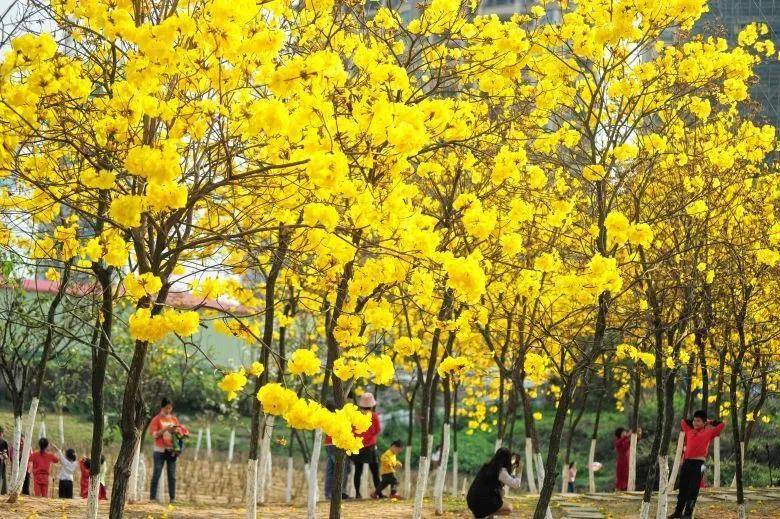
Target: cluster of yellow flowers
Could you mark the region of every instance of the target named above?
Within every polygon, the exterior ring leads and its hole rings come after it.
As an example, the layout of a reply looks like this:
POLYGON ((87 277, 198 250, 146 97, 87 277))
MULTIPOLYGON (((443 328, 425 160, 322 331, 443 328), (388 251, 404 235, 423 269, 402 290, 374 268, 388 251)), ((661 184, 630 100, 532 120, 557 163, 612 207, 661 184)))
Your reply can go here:
POLYGON ((374 383, 381 385, 387 385, 391 383, 395 374, 395 368, 392 359, 387 355, 371 355, 364 360, 341 357, 334 362, 333 373, 342 380, 358 379, 360 378, 369 379, 374 383))
POLYGON ((142 307, 135 310, 129 319, 129 331, 134 340, 153 342, 160 342, 168 333, 174 333, 181 337, 188 337, 198 332, 201 317, 197 311, 182 311, 171 309, 167 309, 153 316, 151 309, 142 307))
POLYGON ((354 434, 364 432, 371 424, 371 416, 363 413, 353 404, 347 404, 343 408, 332 412, 326 409, 316 402, 308 399, 298 397, 295 392, 276 383, 269 383, 262 386, 258 392, 257 397, 266 413, 277 416, 282 416, 290 427, 307 430, 322 429, 324 433, 331 437, 334 445, 350 453, 355 453, 362 448, 362 440, 354 434))

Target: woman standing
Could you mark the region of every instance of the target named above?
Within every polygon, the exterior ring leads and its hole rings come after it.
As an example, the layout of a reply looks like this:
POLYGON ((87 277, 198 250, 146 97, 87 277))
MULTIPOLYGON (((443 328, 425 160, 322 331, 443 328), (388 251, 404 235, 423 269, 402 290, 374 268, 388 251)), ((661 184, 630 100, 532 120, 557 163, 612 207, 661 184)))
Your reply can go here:
POLYGON ((513 488, 519 488, 521 484, 520 478, 515 478, 509 473, 512 469, 512 455, 508 448, 499 448, 491 459, 480 468, 467 493, 467 505, 476 518, 485 518, 494 515, 510 515, 512 508, 510 504, 503 501, 503 486, 506 485, 513 488))
POLYGON ((367 430, 362 433, 355 435, 362 438, 362 442, 363 446, 357 454, 350 457, 351 460, 355 467, 354 478, 354 482, 356 494, 356 498, 361 499, 360 489, 360 485, 363 469, 363 465, 368 463, 375 489, 380 485, 379 468, 376 443, 381 430, 381 426, 378 414, 374 410, 377 403, 372 393, 367 392, 362 394, 359 400, 358 405, 361 411, 371 416, 371 424, 367 430))
POLYGON ((161 402, 160 411, 152 420, 150 424, 150 433, 154 440, 154 450, 153 455, 154 465, 150 491, 150 501, 156 500, 158 486, 164 464, 167 466, 167 477, 170 502, 175 502, 175 486, 176 480, 175 471, 177 455, 174 449, 174 435, 178 433, 180 429, 179 421, 173 414, 173 403, 164 397, 161 402))

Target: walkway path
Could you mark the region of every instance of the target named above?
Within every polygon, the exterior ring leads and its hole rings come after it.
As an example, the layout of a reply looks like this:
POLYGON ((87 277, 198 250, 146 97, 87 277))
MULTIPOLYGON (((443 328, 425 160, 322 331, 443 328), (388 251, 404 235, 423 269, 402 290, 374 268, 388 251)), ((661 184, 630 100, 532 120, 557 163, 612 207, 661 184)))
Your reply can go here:
MULTIPOLYGON (((592 494, 558 495, 553 496, 552 509, 555 519, 635 519, 638 515, 641 493, 598 493, 592 494)), ((126 517, 130 519, 205 519, 243 519, 243 509, 236 506, 201 502, 196 504, 188 503, 178 504, 174 507, 149 503, 128 505, 126 517)), ((0 518, 7 519, 79 519, 84 515, 85 504, 83 500, 68 500, 27 498, 12 506, 0 501, 0 518)), ((408 519, 411 515, 411 503, 407 501, 349 501, 344 504, 343 519, 363 519, 370 517, 385 519, 408 519)), ((697 508, 698 516, 722 519, 736 519, 735 495, 731 489, 704 490, 697 508)), ((746 491, 751 519, 780 519, 780 488, 767 489, 752 489, 746 491)), ((258 518, 289 519, 305 519, 305 509, 301 504, 291 506, 271 505, 259 508, 258 518)), ((527 495, 512 495, 511 500, 515 512, 512 517, 523 518, 531 517, 537 496, 527 495)), ((471 518, 462 499, 448 499, 445 503, 445 514, 439 517, 450 519, 466 519, 471 518)), ((317 518, 327 518, 328 504, 322 502, 318 508, 317 518)), ((435 518, 432 507, 427 505, 424 517, 435 518)), ((100 510, 105 513, 108 507, 103 505, 100 510)), ((670 503, 675 502, 672 494, 670 503)))

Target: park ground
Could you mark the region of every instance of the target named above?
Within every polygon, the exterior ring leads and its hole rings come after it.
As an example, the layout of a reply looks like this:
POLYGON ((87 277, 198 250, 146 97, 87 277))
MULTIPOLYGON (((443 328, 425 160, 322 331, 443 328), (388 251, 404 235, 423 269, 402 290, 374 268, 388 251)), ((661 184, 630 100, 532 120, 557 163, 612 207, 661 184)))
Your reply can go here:
MULTIPOLYGON (((640 498, 639 494, 611 494, 602 493, 594 495, 554 496, 552 510, 555 518, 584 519, 637 519, 640 498)), ((201 502, 183 502, 174 506, 145 503, 127 505, 127 516, 131 519, 237 519, 244 518, 244 509, 238 506, 210 503, 205 500, 201 502)), ((85 500, 67 500, 27 498, 16 504, 0 503, 0 516, 4 519, 61 519, 82 517, 85 509, 85 500)), ((411 503, 407 501, 364 501, 349 501, 344 504, 342 517, 346 519, 361 519, 374 516, 384 519, 405 519, 411 517, 411 503)), ((704 491, 697 513, 697 517, 711 519, 731 519, 737 517, 732 491, 704 491)), ((780 518, 780 489, 757 489, 748 491, 748 508, 750 519, 780 518)), ((272 504, 260 507, 257 514, 259 518, 301 519, 306 517, 305 506, 301 503, 293 505, 280 505, 272 504)), ((535 496, 525 495, 510 497, 515 511, 512 517, 531 518, 535 502, 535 496)), ((462 499, 448 498, 445 502, 445 513, 437 517, 454 518, 471 518, 462 499)), ((317 517, 327 518, 328 503, 320 502, 317 517)), ((424 518, 436 517, 431 502, 426 502, 424 518)), ((107 506, 103 505, 102 512, 106 512, 107 506)))

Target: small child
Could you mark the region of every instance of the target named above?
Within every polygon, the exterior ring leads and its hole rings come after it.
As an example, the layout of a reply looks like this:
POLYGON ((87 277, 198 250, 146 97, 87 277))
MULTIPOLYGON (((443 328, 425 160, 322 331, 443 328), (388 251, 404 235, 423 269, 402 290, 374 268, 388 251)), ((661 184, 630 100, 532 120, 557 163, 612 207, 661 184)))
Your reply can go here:
POLYGON ((51 465, 59 462, 59 458, 52 453, 48 452, 49 442, 46 438, 39 438, 39 451, 31 454, 29 458, 29 467, 33 477, 34 487, 34 495, 40 497, 48 497, 48 489, 51 465))
MULTIPOLYGON (((79 462, 81 475, 80 484, 80 496, 85 499, 88 498, 89 488, 89 482, 91 475, 90 467, 91 463, 90 458, 84 456, 79 462)), ((105 484, 105 457, 101 456, 100 474, 98 475, 100 482, 98 500, 107 500, 105 484)))
POLYGON ((404 450, 404 443, 400 440, 394 440, 391 444, 389 449, 383 453, 380 459, 380 470, 381 480, 379 485, 372 496, 375 500, 386 497, 382 493, 385 488, 391 486, 391 491, 390 498, 395 499, 403 499, 397 493, 398 480, 395 476, 395 470, 403 465, 396 457, 404 450))
POLYGON ((704 463, 708 454, 709 445, 712 439, 719 435, 725 426, 723 422, 715 420, 707 420, 707 414, 703 409, 694 413, 692 420, 683 419, 680 426, 685 434, 685 443, 684 460, 680 469, 679 490, 675 511, 669 518, 691 518, 698 496, 700 485, 705 468, 704 463))
POLYGON ((77 457, 74 449, 70 448, 65 451, 64 456, 60 449, 55 446, 53 446, 57 453, 61 466, 59 476, 59 480, 58 497, 62 499, 73 499, 73 488, 74 476, 77 465, 77 457))
POLYGON ((576 474, 577 472, 576 466, 576 462, 570 462, 567 472, 567 493, 574 493, 575 489, 576 474))

